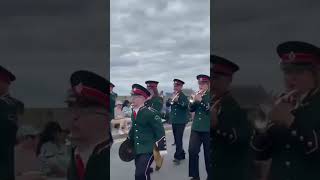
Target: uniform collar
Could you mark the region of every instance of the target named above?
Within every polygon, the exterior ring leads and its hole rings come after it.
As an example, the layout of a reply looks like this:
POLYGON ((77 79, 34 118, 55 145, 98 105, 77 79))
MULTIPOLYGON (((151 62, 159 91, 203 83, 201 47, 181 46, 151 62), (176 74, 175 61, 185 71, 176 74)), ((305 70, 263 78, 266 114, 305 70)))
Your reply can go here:
POLYGON ((140 111, 138 110, 141 110, 145 105, 144 104, 138 107, 139 108, 135 108, 132 110, 136 112, 136 113, 140 111))

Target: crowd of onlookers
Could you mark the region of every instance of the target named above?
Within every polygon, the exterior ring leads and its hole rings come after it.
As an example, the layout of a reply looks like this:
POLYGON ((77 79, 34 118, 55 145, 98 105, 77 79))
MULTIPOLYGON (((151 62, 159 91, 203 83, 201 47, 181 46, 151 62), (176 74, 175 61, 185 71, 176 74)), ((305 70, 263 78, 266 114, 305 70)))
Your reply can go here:
POLYGON ((68 164, 70 156, 71 145, 68 139, 69 131, 62 129, 58 122, 48 122, 42 131, 40 131, 32 126, 29 125, 21 126, 18 131, 17 136, 17 141, 15 149, 15 171, 17 179, 20 177, 25 177, 21 179, 25 179, 26 173, 29 173, 31 177, 33 173, 38 173, 43 174, 49 177, 65 177, 67 173, 68 164))

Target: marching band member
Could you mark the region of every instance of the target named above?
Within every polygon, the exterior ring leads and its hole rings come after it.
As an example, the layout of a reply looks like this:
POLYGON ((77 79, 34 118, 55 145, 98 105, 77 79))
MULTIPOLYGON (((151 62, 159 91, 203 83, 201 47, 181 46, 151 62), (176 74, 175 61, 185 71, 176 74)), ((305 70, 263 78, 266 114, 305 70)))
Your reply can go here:
POLYGON ((199 86, 199 91, 195 94, 191 96, 190 103, 190 111, 195 113, 192 126, 189 145, 189 177, 192 177, 192 180, 199 180, 199 158, 200 148, 203 143, 205 162, 208 175, 210 171, 209 167, 210 165, 210 93, 209 95, 210 80, 209 76, 205 75, 198 75, 197 78, 199 86))
POLYGON ((117 94, 114 92, 113 91, 113 90, 115 86, 113 83, 110 83, 109 87, 110 89, 109 88, 110 92, 110 120, 114 119, 115 115, 114 109, 116 105, 117 94))
POLYGON ((172 123, 172 127, 174 138, 174 140, 176 144, 176 151, 174 155, 174 163, 179 164, 181 160, 185 159, 185 152, 183 148, 183 136, 186 124, 188 121, 188 106, 189 102, 187 97, 182 91, 182 90, 184 83, 183 81, 178 79, 174 79, 173 81, 174 91, 172 98, 170 98, 166 104, 169 108, 171 105, 171 111, 169 116, 170 120, 172 123))
POLYGON ((0 180, 11 180, 15 179, 14 166, 14 148, 16 141, 16 135, 18 127, 17 124, 18 115, 17 117, 18 109, 18 105, 19 101, 10 96, 9 92, 10 84, 16 79, 15 75, 6 69, 0 65, 0 119, 1 123, 0 130, 0 140, 1 144, 0 151, 0 180))
POLYGON ((70 110, 72 115, 72 119, 70 124, 71 138, 72 144, 76 146, 72 148, 71 159, 68 171, 68 180, 103 180, 110 179, 110 148, 113 142, 110 130, 109 113, 110 112, 109 105, 110 102, 109 97, 109 89, 108 91, 109 82, 104 78, 92 72, 80 70, 82 71, 77 71, 72 74, 70 80, 72 89, 71 90, 66 101, 70 110))
POLYGON ((159 94, 158 90, 158 86, 159 82, 151 80, 149 80, 144 83, 148 86, 147 87, 148 91, 151 93, 150 97, 149 97, 145 103, 145 104, 147 107, 151 107, 156 110, 160 112, 160 114, 163 107, 163 100, 161 96, 159 94))
POLYGON ((231 85, 234 73, 238 71, 239 69, 238 65, 222 57, 211 55, 210 59, 211 69, 211 83, 212 102, 213 100, 211 115, 212 124, 211 125, 211 136, 212 160, 211 164, 212 168, 212 179, 219 180, 224 180, 228 179, 233 180, 248 180, 247 175, 247 171, 249 163, 248 158, 249 139, 250 135, 249 124, 246 117, 246 113, 241 109, 239 105, 229 92, 230 85, 231 85))
POLYGON ((319 78, 320 53, 319 48, 309 43, 294 41, 290 41, 281 44, 276 48, 281 60, 280 66, 284 75, 285 83, 290 91, 279 98, 275 103, 269 115, 270 123, 265 131, 256 131, 251 143, 252 148, 257 154, 256 158, 257 162, 261 162, 270 160, 271 164, 269 177, 261 177, 262 173, 268 174, 260 169, 257 170, 259 178, 269 178, 273 180, 293 179, 297 180, 312 179, 319 179, 320 175, 319 167, 320 165, 320 152, 319 148, 320 128, 320 123, 319 119, 320 115, 319 107, 320 103, 319 78))
POLYGON ((150 107, 145 106, 145 102, 151 94, 147 89, 140 85, 134 84, 132 87, 132 93, 131 91, 133 111, 132 116, 132 128, 130 129, 128 138, 133 142, 134 149, 135 155, 135 164, 136 168, 135 173, 135 180, 151 180, 149 168, 155 158, 155 160, 160 160, 161 164, 164 158, 156 159, 160 157, 154 157, 154 154, 158 154, 162 155, 166 154, 166 144, 165 131, 161 120, 160 113, 156 110, 150 107))

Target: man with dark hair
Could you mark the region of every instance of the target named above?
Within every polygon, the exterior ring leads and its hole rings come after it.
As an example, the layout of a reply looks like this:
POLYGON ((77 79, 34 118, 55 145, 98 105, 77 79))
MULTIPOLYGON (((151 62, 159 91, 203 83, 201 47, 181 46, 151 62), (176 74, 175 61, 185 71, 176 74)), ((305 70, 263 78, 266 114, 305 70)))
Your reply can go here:
POLYGON ((113 142, 110 130, 109 107, 110 100, 109 99, 109 82, 104 78, 94 73, 87 71, 78 71, 73 73, 70 80, 72 88, 68 97, 67 102, 72 115, 72 119, 70 131, 71 131, 71 140, 73 145, 76 145, 72 150, 71 160, 68 175, 68 180, 105 180, 110 178, 110 148, 113 142))

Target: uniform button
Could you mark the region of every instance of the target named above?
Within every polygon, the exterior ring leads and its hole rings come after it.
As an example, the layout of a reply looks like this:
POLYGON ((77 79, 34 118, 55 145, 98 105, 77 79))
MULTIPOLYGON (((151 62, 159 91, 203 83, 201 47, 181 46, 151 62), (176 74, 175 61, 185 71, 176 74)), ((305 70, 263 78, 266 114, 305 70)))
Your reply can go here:
POLYGON ((296 130, 292 130, 291 132, 292 136, 296 136, 297 135, 297 131, 296 130))
POLYGON ((290 144, 286 144, 285 148, 286 146, 286 149, 290 149, 291 148, 290 144))
POLYGON ((225 131, 224 133, 221 134, 225 137, 227 134, 225 131))
POLYGON ((220 130, 217 130, 217 134, 220 134, 221 133, 220 130))
POLYGON ((199 112, 199 115, 201 115, 201 112, 199 112))
POLYGON ((201 118, 198 119, 201 120, 201 118))
POLYGON ((137 143, 135 144, 139 145, 139 143, 137 143))
POLYGON ((302 136, 301 135, 299 139, 301 140, 299 141, 304 141, 304 137, 302 136))
POLYGON ((233 139, 233 135, 231 133, 229 136, 230 139, 233 139))
POLYGON ((138 130, 135 131, 138 132, 138 130))
POLYGON ((286 166, 290 166, 291 164, 291 162, 289 161, 287 161, 285 162, 286 166))
POLYGON ((176 113, 173 114, 176 115, 176 113))
POLYGON ((310 140, 308 143, 309 148, 310 147, 314 146, 313 145, 313 144, 310 140))
POLYGON ((252 141, 254 138, 253 134, 251 137, 252 141))
POLYGON ((137 139, 140 137, 136 136, 137 139))

